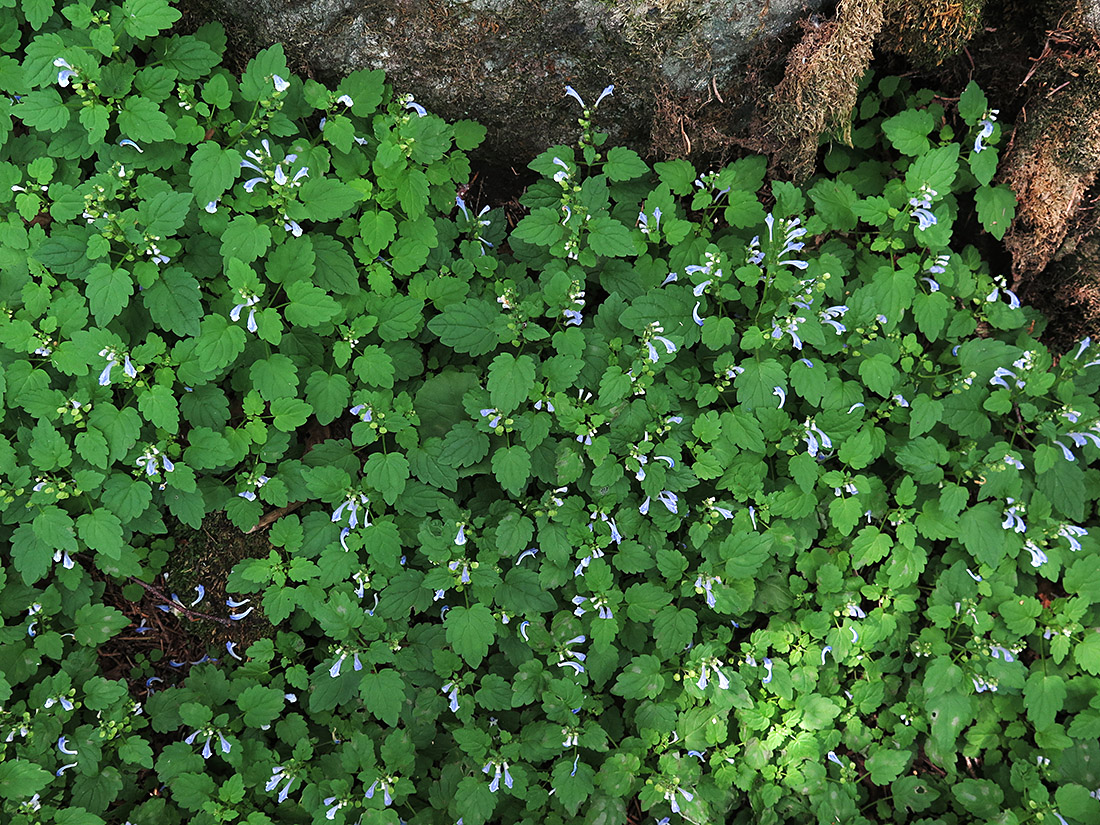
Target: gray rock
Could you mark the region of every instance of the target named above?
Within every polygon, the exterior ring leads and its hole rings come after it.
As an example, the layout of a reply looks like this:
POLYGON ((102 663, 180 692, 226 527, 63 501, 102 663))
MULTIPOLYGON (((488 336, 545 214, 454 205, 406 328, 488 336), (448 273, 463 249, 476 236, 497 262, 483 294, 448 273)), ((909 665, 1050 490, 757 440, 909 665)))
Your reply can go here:
POLYGON ((449 120, 473 118, 490 129, 487 141, 501 163, 524 163, 547 146, 577 141, 579 105, 563 93, 569 83, 590 103, 607 84, 615 83, 615 95, 601 106, 597 125, 611 133, 613 141, 647 150, 662 97, 689 108, 737 86, 749 51, 777 37, 793 23, 826 5, 826 0, 357 0, 204 0, 208 11, 257 49, 280 42, 320 80, 331 84, 350 71, 363 68, 383 68, 398 93, 412 93, 423 106, 449 120))

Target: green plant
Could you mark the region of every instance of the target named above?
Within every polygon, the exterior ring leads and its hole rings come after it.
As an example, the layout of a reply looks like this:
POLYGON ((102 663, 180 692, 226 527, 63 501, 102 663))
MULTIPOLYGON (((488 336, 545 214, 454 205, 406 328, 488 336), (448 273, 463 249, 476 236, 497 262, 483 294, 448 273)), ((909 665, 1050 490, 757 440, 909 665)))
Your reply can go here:
MULTIPOLYGON (((999 131, 981 91, 969 86, 955 115, 894 77, 864 91, 851 149, 831 147, 823 175, 805 189, 766 180, 760 157, 702 175, 684 160, 648 165, 631 149, 607 147, 585 102, 579 151, 556 145, 530 164, 545 177, 522 197, 529 212, 508 236, 499 212, 472 212, 456 193, 484 131, 470 121, 450 125, 385 87, 380 72, 354 72, 334 91, 290 76, 279 46, 259 53, 239 81, 217 66, 225 38, 217 25, 187 36, 160 35, 179 17, 163 0, 127 0, 121 6, 24 4, 0 31, 4 70, 20 99, 1 113, 0 198, 15 187, 0 233, 0 352, 4 394, 0 594, 5 643, 0 653, 0 805, 13 822, 103 822, 624 823, 641 811, 696 822, 1036 821, 1050 815, 1088 823, 1096 814, 1098 619, 1096 516, 1100 355, 1088 340, 1056 363, 1036 337, 1043 324, 955 233, 971 213, 998 239, 1012 217, 1012 192, 992 185, 999 131), (104 579, 146 581, 172 568, 172 521, 196 527, 218 510, 244 530, 275 510, 268 556, 239 564, 224 586, 237 596, 206 611, 239 628, 258 610, 278 628, 274 637, 193 662, 143 663, 149 696, 137 707, 126 683, 102 676, 94 650, 122 632, 148 632, 103 600, 104 579), (309 450, 310 426, 331 431, 309 450)), ((181 617, 203 610, 209 582, 162 608, 181 617)))

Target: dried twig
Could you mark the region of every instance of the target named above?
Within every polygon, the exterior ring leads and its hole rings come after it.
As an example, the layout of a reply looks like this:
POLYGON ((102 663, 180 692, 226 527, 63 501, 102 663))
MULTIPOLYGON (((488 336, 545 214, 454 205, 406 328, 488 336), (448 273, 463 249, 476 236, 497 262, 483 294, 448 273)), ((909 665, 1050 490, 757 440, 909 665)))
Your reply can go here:
POLYGON ((209 620, 230 627, 234 626, 231 620, 195 611, 183 606, 157 587, 130 575, 128 580, 139 585, 165 602, 172 605, 173 611, 178 611, 192 620, 209 620))

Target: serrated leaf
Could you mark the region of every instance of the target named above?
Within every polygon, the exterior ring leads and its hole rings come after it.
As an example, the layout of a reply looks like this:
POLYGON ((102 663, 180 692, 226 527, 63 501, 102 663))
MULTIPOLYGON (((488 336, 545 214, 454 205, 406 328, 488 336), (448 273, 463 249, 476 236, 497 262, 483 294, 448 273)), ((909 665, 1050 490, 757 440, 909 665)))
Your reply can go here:
POLYGON ((112 513, 101 509, 91 513, 82 514, 76 521, 76 527, 80 538, 88 548, 104 554, 113 559, 120 559, 123 547, 123 533, 120 520, 112 513))
POLYGON ((364 466, 366 480, 370 486, 379 491, 388 504, 393 505, 399 496, 404 492, 410 473, 409 463, 405 456, 397 452, 387 454, 375 453, 370 456, 364 466))
POLYGON ((392 668, 384 668, 375 673, 364 673, 360 685, 360 695, 367 710, 376 718, 393 727, 397 726, 401 708, 405 703, 405 684, 400 674, 392 668))
POLYGON ((105 326, 126 307, 134 291, 132 277, 126 270, 114 268, 107 264, 97 264, 88 272, 86 294, 90 308, 100 326, 105 326))
POLYGON ((492 456, 492 467, 494 476, 505 490, 517 496, 526 488, 531 470, 531 458, 527 450, 517 444, 512 446, 500 448, 492 456))
POLYGON ((1027 717, 1039 732, 1048 728, 1054 723, 1056 714, 1062 709, 1067 694, 1064 679, 1055 673, 1044 674, 1042 670, 1034 670, 1030 675, 1024 687, 1025 707, 1027 717))
POLYGON ((500 339, 497 331, 500 320, 500 308, 497 304, 478 299, 451 306, 428 323, 428 329, 438 337, 442 343, 458 352, 476 356, 484 355, 496 347, 500 339))
POLYGON ((981 186, 975 191, 974 196, 979 219, 986 230, 998 240, 1002 240, 1004 235, 1015 216, 1016 208, 1016 196, 1012 189, 1004 185, 997 186, 981 186))
POLYGON ((611 148, 608 152, 604 171, 611 181, 627 181, 643 176, 649 171, 649 167, 635 151, 619 146, 611 148))
POLYGON ((909 109, 883 121, 882 130, 894 148, 906 155, 917 156, 927 153, 930 147, 928 135, 935 125, 930 111, 909 109))
POLYGON ((587 224, 588 229, 587 244, 598 255, 609 257, 622 257, 631 256, 636 253, 633 234, 629 228, 620 222, 608 216, 594 216, 587 224))
POLYGON ((531 356, 523 355, 516 357, 509 353, 503 353, 496 356, 490 365, 487 385, 492 405, 505 415, 514 410, 527 399, 534 385, 535 373, 535 363, 531 356))
POLYGON ((90 604, 77 609, 75 615, 75 625, 74 630, 77 643, 89 647, 95 647, 104 643, 130 624, 129 619, 120 611, 113 607, 101 604, 90 604))
POLYGON ((258 728, 271 723, 279 717, 285 704, 283 693, 278 690, 260 685, 253 685, 244 689, 236 698, 236 703, 243 715, 242 719, 245 725, 249 727, 258 728))
POLYGON ((456 606, 447 612, 444 620, 447 642, 472 668, 477 668, 488 653, 489 648, 495 637, 496 620, 486 605, 478 603, 470 607, 456 606))

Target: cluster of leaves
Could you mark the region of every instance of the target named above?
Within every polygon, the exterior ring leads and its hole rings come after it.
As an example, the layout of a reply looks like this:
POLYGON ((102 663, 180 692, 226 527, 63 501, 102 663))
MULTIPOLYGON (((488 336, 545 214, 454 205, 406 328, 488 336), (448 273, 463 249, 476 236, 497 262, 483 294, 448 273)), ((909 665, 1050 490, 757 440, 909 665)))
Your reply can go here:
POLYGON ((1017 300, 961 233, 1003 235, 1015 201, 993 181, 1000 125, 973 84, 952 111, 893 77, 865 89, 851 148, 832 147, 824 175, 804 188, 766 180, 760 157, 702 175, 685 160, 650 165, 593 130, 595 107, 584 106, 579 147, 554 146, 530 164, 545 177, 523 196, 529 212, 507 237, 502 215, 471 212, 456 194, 484 131, 472 122, 446 123, 385 86, 381 72, 354 72, 334 90, 290 76, 280 47, 260 52, 239 80, 218 66, 225 35, 215 24, 186 37, 163 34, 180 16, 163 0, 69 3, 57 14, 48 2, 24 2, 0 27, 0 196, 13 204, 0 227, 0 475, 0 616, 0 810, 14 823, 194 822, 623 823, 635 803, 651 816, 695 822, 1094 821, 1100 759, 1100 544, 1097 539, 1100 353, 1090 341, 1057 359, 1036 339, 1044 320, 1017 300), (100 671, 95 649, 131 624, 102 600, 104 578, 149 580, 172 565, 163 535, 221 510, 242 530, 291 502, 302 505, 270 526, 270 556, 237 565, 225 586, 279 627, 275 637, 188 667, 140 705, 100 671), (307 427, 329 427, 334 435, 307 449, 307 427))

